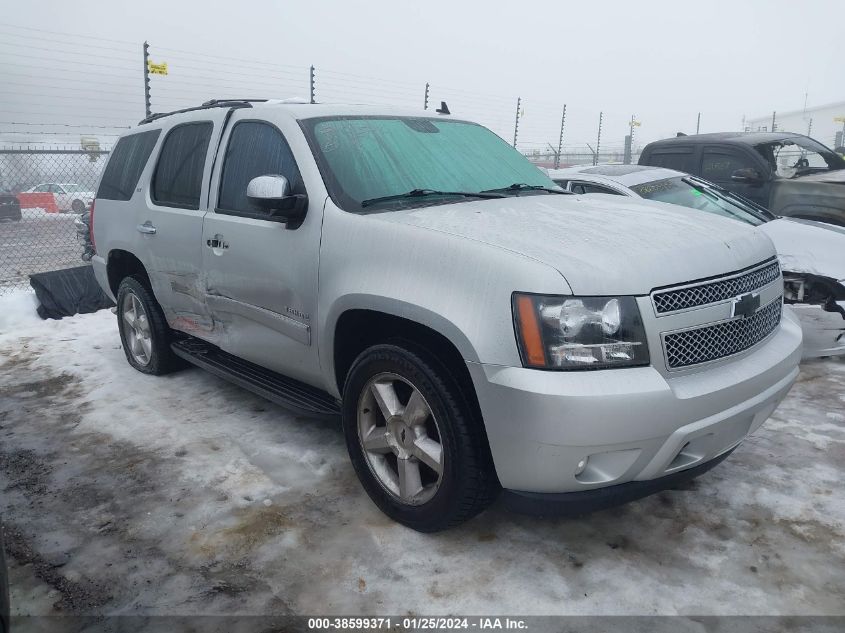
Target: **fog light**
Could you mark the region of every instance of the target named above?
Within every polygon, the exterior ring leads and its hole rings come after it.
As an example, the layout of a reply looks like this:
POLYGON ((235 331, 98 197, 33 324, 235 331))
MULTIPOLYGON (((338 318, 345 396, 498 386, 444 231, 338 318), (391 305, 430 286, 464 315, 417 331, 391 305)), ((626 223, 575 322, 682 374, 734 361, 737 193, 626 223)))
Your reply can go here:
POLYGON ((584 458, 578 462, 576 469, 574 473, 576 477, 584 472, 587 466, 588 458, 584 458))

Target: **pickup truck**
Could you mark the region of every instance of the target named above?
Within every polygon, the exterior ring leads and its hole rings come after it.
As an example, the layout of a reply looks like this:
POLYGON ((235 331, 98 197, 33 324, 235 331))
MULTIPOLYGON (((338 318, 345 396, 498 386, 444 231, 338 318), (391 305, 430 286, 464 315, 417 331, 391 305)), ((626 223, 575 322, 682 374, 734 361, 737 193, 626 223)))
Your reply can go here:
POLYGON ((700 474, 721 461, 768 418, 796 379, 801 351, 801 327, 783 299, 783 281, 772 242, 752 227, 668 205, 626 199, 597 201, 565 192, 505 141, 480 125, 441 113, 362 106, 242 100, 211 102, 179 112, 149 117, 121 137, 106 164, 90 214, 94 274, 115 303, 121 341, 129 365, 146 374, 163 374, 190 362, 301 414, 340 417, 352 465, 366 492, 385 514, 418 531, 446 529, 483 511, 501 493, 513 509, 545 513, 581 513, 646 495, 700 474))
POLYGON ((639 164, 677 170, 701 177, 766 208, 775 215, 823 222, 845 227, 845 159, 817 141, 804 135, 781 132, 756 132, 752 133, 719 133, 679 136, 650 143, 641 152, 639 164))

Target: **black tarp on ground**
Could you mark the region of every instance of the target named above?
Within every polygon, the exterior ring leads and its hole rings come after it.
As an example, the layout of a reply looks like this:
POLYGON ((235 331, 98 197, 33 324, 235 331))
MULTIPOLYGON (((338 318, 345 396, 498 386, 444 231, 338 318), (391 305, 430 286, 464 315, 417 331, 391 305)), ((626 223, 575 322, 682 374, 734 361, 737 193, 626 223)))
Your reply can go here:
POLYGON ((72 268, 30 275, 30 284, 33 288, 40 303, 37 312, 42 319, 56 319, 81 313, 89 313, 115 305, 102 290, 96 280, 91 266, 80 266, 72 268))

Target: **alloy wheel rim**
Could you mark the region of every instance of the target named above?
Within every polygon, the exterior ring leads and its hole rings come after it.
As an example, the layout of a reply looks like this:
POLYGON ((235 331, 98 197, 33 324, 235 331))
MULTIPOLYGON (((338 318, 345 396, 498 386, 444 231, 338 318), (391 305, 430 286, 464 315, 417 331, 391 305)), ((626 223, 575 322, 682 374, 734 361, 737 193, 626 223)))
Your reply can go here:
POLYGON ((151 333, 148 316, 141 302, 135 294, 131 292, 124 297, 122 309, 122 318, 124 322, 124 332, 129 351, 135 361, 142 366, 149 365, 152 353, 152 344, 151 333))
POLYGON ((407 505, 423 505, 435 495, 442 481, 444 468, 444 454, 440 430, 430 406, 418 389, 406 379, 391 373, 382 373, 370 378, 361 393, 358 405, 358 436, 368 467, 380 485, 394 498, 407 505))

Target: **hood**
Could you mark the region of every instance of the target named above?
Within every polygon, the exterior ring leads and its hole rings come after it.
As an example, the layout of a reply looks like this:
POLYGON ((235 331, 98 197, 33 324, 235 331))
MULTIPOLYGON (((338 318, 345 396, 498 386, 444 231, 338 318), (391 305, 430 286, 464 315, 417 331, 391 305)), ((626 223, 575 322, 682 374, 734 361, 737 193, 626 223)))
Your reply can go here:
POLYGON ((380 214, 380 219, 412 225, 474 240, 524 255, 552 266, 564 276, 575 294, 594 295, 643 295, 655 288, 719 275, 753 265, 775 255, 774 249, 769 239, 749 225, 673 205, 618 196, 531 195, 395 211, 380 214))
POLYGON ((845 280, 845 228, 814 221, 782 218, 764 224, 758 228, 769 236, 776 248, 783 271, 809 273, 839 280, 845 280))
POLYGON ((840 169, 838 170, 822 172, 798 177, 792 180, 799 182, 826 182, 840 184, 845 184, 845 169, 840 169))

